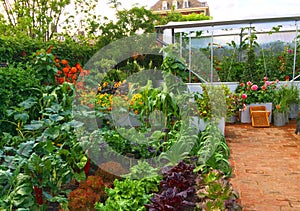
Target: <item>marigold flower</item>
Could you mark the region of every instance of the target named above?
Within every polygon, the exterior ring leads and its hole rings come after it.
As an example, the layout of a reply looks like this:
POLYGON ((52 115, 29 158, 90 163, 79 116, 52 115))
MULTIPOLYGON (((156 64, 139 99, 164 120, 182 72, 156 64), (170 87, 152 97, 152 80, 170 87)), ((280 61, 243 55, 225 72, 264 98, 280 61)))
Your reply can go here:
POLYGON ((138 110, 136 110, 133 112, 137 115, 139 113, 138 110))
POLYGON ((278 111, 281 107, 279 104, 275 106, 277 110, 278 108, 278 111))

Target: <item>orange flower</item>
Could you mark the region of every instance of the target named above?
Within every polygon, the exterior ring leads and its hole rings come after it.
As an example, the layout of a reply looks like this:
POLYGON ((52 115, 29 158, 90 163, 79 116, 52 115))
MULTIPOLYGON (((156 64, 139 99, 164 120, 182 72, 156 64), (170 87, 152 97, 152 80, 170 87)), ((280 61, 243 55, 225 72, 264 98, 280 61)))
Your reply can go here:
POLYGON ((276 105, 276 109, 280 110, 279 109, 282 107, 280 105, 276 105))
POLYGON ((138 110, 136 110, 133 112, 137 115, 139 113, 138 110))
POLYGON ((76 73, 77 72, 77 68, 76 67, 72 67, 70 71, 72 73, 76 73))
POLYGON ((59 63, 60 61, 57 57, 55 60, 55 63, 59 63))
POLYGON ((77 75, 74 74, 72 77, 72 78, 74 82, 77 78, 77 75))
POLYGON ((81 71, 82 69, 81 65, 78 63, 76 63, 75 67, 81 71))
POLYGON ((65 67, 64 66, 63 71, 66 76, 69 71, 69 68, 67 67, 65 67))
POLYGON ((64 59, 60 62, 64 65, 68 65, 68 61, 64 59))

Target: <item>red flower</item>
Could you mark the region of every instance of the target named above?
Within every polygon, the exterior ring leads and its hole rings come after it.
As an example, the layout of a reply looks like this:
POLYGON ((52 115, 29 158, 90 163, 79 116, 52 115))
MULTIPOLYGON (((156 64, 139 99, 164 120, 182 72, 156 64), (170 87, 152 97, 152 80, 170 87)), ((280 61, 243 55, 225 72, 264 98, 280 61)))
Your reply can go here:
POLYGON ((264 85, 260 88, 265 91, 266 89, 266 85, 265 87, 264 85))
POLYGON ((66 80, 62 77, 61 77, 57 79, 59 84, 61 84, 66 80))
POLYGON ((244 99, 248 98, 247 97, 247 94, 242 94, 241 98, 242 97, 244 99))

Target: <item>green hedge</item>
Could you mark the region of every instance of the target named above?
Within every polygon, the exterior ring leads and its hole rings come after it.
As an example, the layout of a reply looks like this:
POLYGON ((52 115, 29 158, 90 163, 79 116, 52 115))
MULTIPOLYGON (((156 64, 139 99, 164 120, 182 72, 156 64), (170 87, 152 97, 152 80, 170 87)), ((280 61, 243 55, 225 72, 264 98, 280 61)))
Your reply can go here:
POLYGON ((96 47, 85 41, 76 41, 72 38, 66 37, 65 41, 53 40, 45 42, 39 40, 24 36, 25 37, 13 37, 11 36, 7 37, 0 34, 0 63, 3 62, 11 64, 18 62, 25 63, 31 59, 30 56, 34 53, 41 49, 47 49, 52 45, 52 53, 57 56, 61 59, 67 59, 71 65, 75 64, 78 62, 83 66, 97 50, 96 47))

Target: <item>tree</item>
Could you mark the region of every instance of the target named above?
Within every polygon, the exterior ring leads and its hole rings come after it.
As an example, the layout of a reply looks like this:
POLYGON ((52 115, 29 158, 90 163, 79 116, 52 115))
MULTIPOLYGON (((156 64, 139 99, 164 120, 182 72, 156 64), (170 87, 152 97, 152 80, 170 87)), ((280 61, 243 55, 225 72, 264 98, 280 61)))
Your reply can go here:
POLYGON ((100 46, 104 46, 115 40, 134 35, 138 33, 142 34, 143 33, 154 33, 155 29, 153 24, 158 20, 159 16, 155 15, 149 10, 144 7, 139 7, 135 6, 127 11, 127 9, 121 10, 116 10, 116 21, 109 20, 106 18, 107 22, 104 23, 99 27, 101 35, 99 39, 100 46))
POLYGON ((40 39, 46 41, 51 39, 57 31, 58 28, 61 23, 65 24, 65 29, 74 27, 75 19, 79 13, 83 13, 85 17, 89 17, 86 22, 91 25, 95 24, 95 20, 97 20, 97 16, 93 16, 93 12, 99 0, 90 0, 86 1, 80 0, 74 0, 71 4, 71 0, 14 0, 13 2, 10 0, 0 0, 1 5, 5 11, 6 25, 10 30, 13 34, 17 32, 24 33, 33 38, 40 39), (66 6, 71 7, 68 9, 74 12, 74 13, 65 12, 66 6), (74 9, 70 8, 74 5, 74 9), (63 20, 61 19, 66 18, 63 20))

